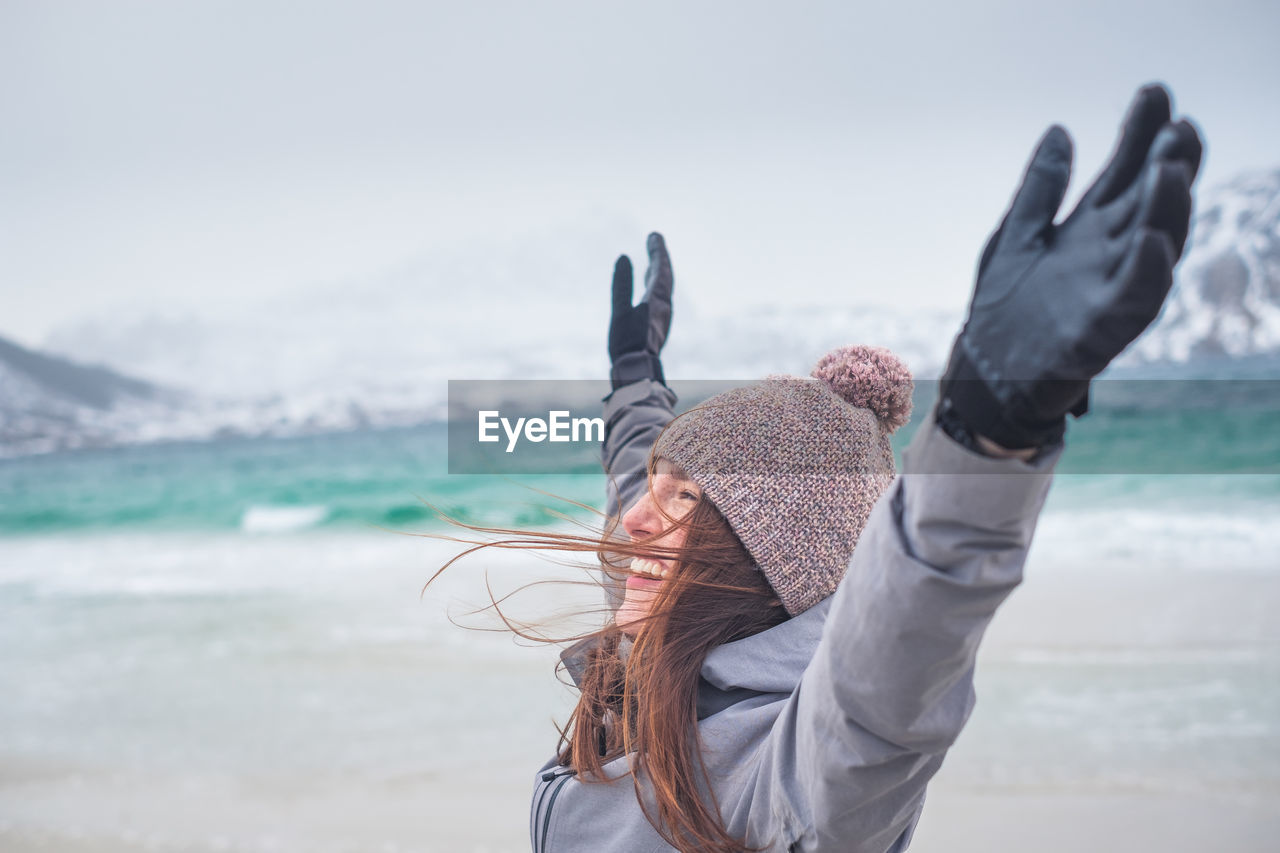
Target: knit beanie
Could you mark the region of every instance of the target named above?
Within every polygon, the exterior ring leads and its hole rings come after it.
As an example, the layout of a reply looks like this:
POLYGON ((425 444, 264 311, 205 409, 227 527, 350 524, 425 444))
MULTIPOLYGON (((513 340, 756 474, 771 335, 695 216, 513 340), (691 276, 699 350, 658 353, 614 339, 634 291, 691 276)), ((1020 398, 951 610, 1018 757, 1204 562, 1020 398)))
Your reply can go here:
POLYGON ((653 452, 680 466, 694 480, 730 524, 791 616, 797 615, 835 592, 874 504, 893 479, 895 470, 889 436, 910 418, 913 383, 907 366, 887 348, 851 345, 833 350, 821 359, 808 378, 772 375, 759 383, 721 393, 675 418, 660 436, 653 452))

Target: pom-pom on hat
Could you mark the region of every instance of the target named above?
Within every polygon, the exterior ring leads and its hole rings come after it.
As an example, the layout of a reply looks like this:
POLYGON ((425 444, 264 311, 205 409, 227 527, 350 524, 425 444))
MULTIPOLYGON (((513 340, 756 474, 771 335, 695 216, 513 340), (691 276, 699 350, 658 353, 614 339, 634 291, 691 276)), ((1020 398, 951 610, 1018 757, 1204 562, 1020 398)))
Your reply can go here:
POLYGON ((888 437, 909 419, 913 386, 910 371, 895 354, 881 347, 851 346, 833 350, 821 359, 809 378, 773 375, 758 383, 719 394, 672 420, 654 445, 654 455, 667 458, 683 468, 724 516, 764 574, 789 614, 797 615, 835 592, 873 505, 892 481, 896 471, 888 437))

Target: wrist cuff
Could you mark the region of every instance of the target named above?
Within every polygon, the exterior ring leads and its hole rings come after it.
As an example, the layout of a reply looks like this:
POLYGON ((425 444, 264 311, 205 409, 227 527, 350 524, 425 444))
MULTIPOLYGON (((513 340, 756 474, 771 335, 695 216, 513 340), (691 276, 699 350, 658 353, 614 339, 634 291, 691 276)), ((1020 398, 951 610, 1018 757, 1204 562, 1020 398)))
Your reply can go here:
POLYGON ((1019 402, 1016 398, 1008 402, 1001 401, 982 377, 968 357, 962 345, 957 340, 946 375, 941 383, 937 420, 947 434, 967 448, 981 453, 974 436, 981 435, 1008 449, 1018 449, 1056 445, 1062 441, 1065 433, 1065 416, 1047 421, 1032 421, 1028 418, 1018 416, 1019 402))
POLYGON ((643 351, 622 354, 613 362, 610 373, 612 388, 616 390, 622 386, 646 379, 655 380, 665 385, 661 361, 657 355, 643 351))

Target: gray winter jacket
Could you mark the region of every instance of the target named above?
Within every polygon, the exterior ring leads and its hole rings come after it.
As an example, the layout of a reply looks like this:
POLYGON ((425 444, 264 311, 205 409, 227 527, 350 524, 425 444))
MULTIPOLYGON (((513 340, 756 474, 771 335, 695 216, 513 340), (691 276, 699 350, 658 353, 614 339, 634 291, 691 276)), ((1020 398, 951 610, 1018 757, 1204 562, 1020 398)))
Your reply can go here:
MULTIPOLYGON (((904 455, 904 471, 875 506, 838 591, 818 605, 765 632, 713 649, 702 667, 698 714, 705 764, 729 833, 765 850, 864 853, 906 850, 923 807, 925 789, 967 720, 975 702, 973 676, 977 647, 997 607, 1020 581, 1026 553, 1060 450, 1043 455, 1035 463, 987 458, 962 448, 931 423, 922 425, 904 455)), ((671 850, 643 816, 630 775, 611 784, 582 782, 552 759, 537 774, 531 814, 533 852, 634 853, 671 850)), ((645 380, 619 389, 606 400, 605 466, 619 477, 609 510, 631 504, 645 487, 645 460, 654 437, 671 416, 675 395, 659 383, 645 380)), ((624 756, 605 766, 610 777, 623 777, 629 760, 624 756)), ((566 653, 571 674, 577 648, 566 653)))

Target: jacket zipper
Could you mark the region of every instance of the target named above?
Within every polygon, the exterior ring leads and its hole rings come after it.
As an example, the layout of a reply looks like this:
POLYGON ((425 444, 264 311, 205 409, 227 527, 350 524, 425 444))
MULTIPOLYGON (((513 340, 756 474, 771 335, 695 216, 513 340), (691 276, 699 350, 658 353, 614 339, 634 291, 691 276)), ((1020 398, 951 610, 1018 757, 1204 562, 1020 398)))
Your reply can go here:
POLYGON ((543 783, 538 792, 531 812, 530 827, 531 846, 533 853, 538 853, 538 819, 541 814, 544 801, 551 786, 547 783, 555 778, 557 774, 554 771, 542 774, 541 779, 543 783))
POLYGON ((570 777, 576 775, 577 770, 566 769, 546 772, 541 777, 544 782, 549 783, 540 794, 538 806, 540 809, 542 800, 550 790, 551 792, 543 817, 541 836, 540 840, 535 837, 534 853, 545 851, 549 830, 552 807, 561 790, 568 781, 570 777))

